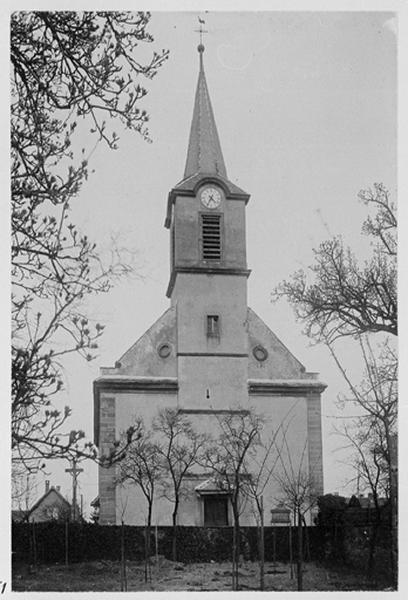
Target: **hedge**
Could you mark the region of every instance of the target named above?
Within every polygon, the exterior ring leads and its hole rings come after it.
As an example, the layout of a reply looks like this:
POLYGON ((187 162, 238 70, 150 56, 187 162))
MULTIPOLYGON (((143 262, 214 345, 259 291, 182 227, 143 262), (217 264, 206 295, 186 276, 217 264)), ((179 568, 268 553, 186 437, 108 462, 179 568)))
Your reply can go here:
MULTIPOLYGON (((28 563, 36 561, 40 563, 61 563, 65 561, 65 524, 54 522, 32 524, 26 523, 12 523, 12 542, 13 560, 28 563)), ((93 524, 84 524, 68 523, 68 557, 70 562, 79 562, 97 560, 120 560, 121 552, 121 526, 104 526, 93 524)), ((226 561, 231 560, 232 544, 232 527, 203 528, 178 526, 177 531, 178 560, 187 563, 191 562, 226 561)), ((265 527, 265 560, 270 561, 274 560, 289 561, 289 527, 265 527)), ((126 559, 139 561, 144 559, 144 528, 136 526, 124 526, 126 559)), ((254 527, 241 527, 240 552, 245 560, 258 560, 258 530, 254 527)), ((318 527, 306 527, 304 537, 306 559, 319 559, 322 553, 322 535, 318 527)), ((158 553, 171 559, 172 527, 158 527, 158 553)), ((292 528, 293 557, 297 555, 297 532, 292 528)), ((151 540, 151 552, 155 554, 155 531, 152 527, 151 540)))
MULTIPOLYGON (((372 526, 358 527, 335 523, 332 527, 317 526, 305 527, 303 538, 305 560, 326 561, 347 565, 360 570, 368 565, 369 547, 372 526)), ((30 564, 34 562, 43 563, 65 563, 65 523, 48 522, 35 524, 21 523, 12 523, 12 540, 13 560, 30 564)), ((98 560, 120 560, 121 552, 121 526, 68 523, 68 558, 70 563, 98 560)), ((179 526, 177 530, 177 539, 178 560, 183 563, 217 561, 230 561, 232 550, 232 527, 209 528, 179 526)), ((265 560, 289 561, 289 527, 269 527, 265 528, 265 560)), ((142 561, 144 557, 144 527, 124 526, 126 560, 142 561)), ((386 527, 380 527, 375 550, 375 565, 377 573, 387 577, 390 571, 390 535, 386 527)), ((240 552, 244 559, 253 561, 258 559, 258 530, 254 527, 241 527, 240 552)), ((172 534, 172 527, 159 527, 157 541, 159 554, 171 560, 172 534)), ((292 528, 292 539, 293 559, 297 557, 297 530, 292 528)), ((151 553, 155 553, 156 544, 154 527, 151 534, 151 553)))

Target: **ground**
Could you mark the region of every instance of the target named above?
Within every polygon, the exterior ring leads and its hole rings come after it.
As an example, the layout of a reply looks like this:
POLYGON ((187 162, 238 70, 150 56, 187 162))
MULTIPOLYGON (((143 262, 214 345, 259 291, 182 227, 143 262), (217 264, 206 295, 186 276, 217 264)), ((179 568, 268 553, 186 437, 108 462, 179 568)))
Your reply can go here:
MULTIPOLYGON (((95 561, 64 566, 60 564, 31 567, 24 565, 16 565, 13 569, 13 591, 121 591, 121 570, 120 563, 111 561, 95 561)), ((158 564, 152 563, 152 583, 144 583, 144 564, 127 560, 126 567, 127 591, 165 591, 176 590, 199 591, 231 591, 231 563, 204 563, 192 564, 174 563, 160 556, 158 564)), ((373 589, 373 584, 368 581, 358 572, 342 569, 326 568, 313 563, 306 563, 304 567, 304 590, 315 591, 335 591, 366 590, 373 589)), ((265 590, 274 591, 297 591, 297 583, 295 575, 291 578, 290 565, 282 563, 265 563, 265 590)), ((240 577, 239 582, 241 590, 259 590, 259 568, 257 563, 243 562, 239 569, 240 577)))

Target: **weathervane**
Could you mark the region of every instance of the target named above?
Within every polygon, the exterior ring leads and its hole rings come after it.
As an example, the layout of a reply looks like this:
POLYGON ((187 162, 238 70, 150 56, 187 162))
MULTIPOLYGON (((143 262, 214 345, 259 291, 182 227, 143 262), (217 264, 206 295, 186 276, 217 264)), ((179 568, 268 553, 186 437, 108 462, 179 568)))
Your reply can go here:
POLYGON ((199 17, 198 16, 198 20, 200 24, 200 28, 194 32, 198 32, 200 35, 200 46, 204 47, 203 46, 203 37, 202 37, 204 33, 208 33, 208 31, 203 29, 203 25, 205 24, 205 21, 199 17))

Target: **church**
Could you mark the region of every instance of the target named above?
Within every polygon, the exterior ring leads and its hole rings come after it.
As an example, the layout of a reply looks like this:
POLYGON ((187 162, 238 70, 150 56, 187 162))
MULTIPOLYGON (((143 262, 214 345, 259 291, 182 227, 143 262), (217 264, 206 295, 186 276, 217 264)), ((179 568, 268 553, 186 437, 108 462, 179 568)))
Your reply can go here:
MULTIPOLYGON (((207 85, 203 62, 204 46, 199 44, 199 71, 184 176, 169 192, 165 222, 170 235, 170 276, 167 290, 170 306, 146 332, 120 357, 112 368, 103 368, 94 383, 94 440, 101 454, 108 454, 113 442, 140 416, 148 427, 161 408, 170 407, 186 415, 194 427, 211 432, 219 415, 243 411, 253 411, 264 416, 265 424, 262 434, 266 438, 290 415, 287 438, 292 464, 301 466, 313 482, 314 495, 323 494, 323 474, 321 420, 321 395, 326 386, 318 380, 317 374, 308 372, 247 303, 247 287, 250 271, 247 266, 245 216, 251 196, 229 180, 207 85)), ((100 524, 114 524, 145 525, 144 498, 134 487, 116 486, 116 466, 99 469, 100 524)), ((192 526, 212 525, 209 504, 217 501, 217 491, 206 473, 189 477, 190 493, 182 498, 177 524, 192 526)), ((153 525, 171 525, 172 506, 167 498, 157 497, 153 509, 153 525)), ((279 486, 272 477, 264 491, 265 524, 270 524, 270 511, 279 504, 279 486)), ((253 510, 248 505, 241 517, 242 525, 255 525, 253 510)), ((232 525, 231 511, 227 507, 221 525, 232 525)))

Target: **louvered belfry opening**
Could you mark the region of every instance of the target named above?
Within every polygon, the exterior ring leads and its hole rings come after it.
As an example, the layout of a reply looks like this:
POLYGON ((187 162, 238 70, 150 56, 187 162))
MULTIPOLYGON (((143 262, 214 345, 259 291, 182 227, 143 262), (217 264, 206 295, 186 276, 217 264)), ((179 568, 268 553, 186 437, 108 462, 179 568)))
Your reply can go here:
POLYGON ((213 260, 217 261, 221 260, 221 215, 217 214, 201 214, 202 234, 202 256, 203 260, 213 260))

